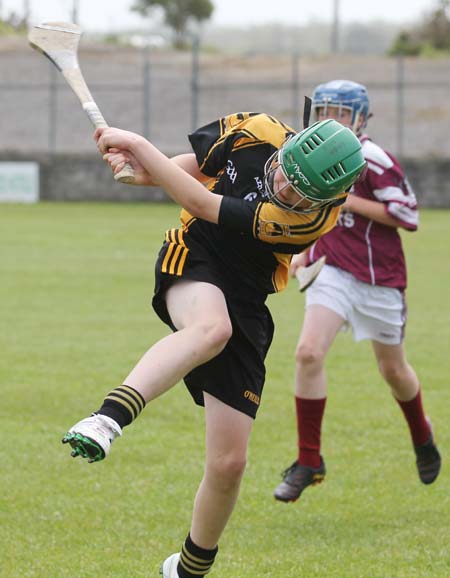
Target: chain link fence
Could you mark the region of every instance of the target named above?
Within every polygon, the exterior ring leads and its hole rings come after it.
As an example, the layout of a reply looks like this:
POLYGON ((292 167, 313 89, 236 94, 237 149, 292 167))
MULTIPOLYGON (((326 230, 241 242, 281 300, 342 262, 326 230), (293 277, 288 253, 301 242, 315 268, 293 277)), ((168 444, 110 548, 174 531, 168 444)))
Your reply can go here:
MULTIPOLYGON (((300 129, 304 95, 310 95, 316 84, 337 78, 345 78, 361 82, 367 86, 374 116, 369 125, 369 131, 374 140, 401 158, 448 157, 450 153, 450 102, 448 98, 450 86, 450 59, 393 59, 384 57, 347 55, 309 57, 296 52, 276 56, 261 54, 229 55, 209 54, 202 51, 199 42, 194 42, 192 52, 180 53, 148 49, 140 50, 103 46, 87 46, 80 52, 80 64, 87 82, 107 121, 111 124, 144 134, 168 154, 188 150, 186 135, 193 129, 222 115, 238 111, 259 111, 269 113, 296 128, 300 129)), ((0 146, 3 151, 85 153, 94 150, 91 127, 76 99, 60 75, 47 61, 24 45, 0 49, 0 103, 1 117, 0 146)))

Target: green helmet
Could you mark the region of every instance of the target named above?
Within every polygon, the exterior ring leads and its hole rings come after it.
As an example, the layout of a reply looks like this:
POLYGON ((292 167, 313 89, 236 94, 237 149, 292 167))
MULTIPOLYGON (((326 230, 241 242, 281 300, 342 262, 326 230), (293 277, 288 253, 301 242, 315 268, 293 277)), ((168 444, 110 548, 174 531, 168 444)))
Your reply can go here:
POLYGON ((267 162, 265 179, 267 192, 272 202, 286 209, 306 212, 301 208, 296 208, 303 198, 309 200, 312 204, 306 211, 318 210, 326 206, 337 202, 359 177, 367 165, 362 152, 360 141, 352 131, 333 119, 317 122, 288 140, 267 162), (274 171, 279 166, 288 182, 301 199, 293 206, 287 205, 278 199, 271 186, 270 171, 274 171), (277 162, 274 167, 275 158, 277 162))

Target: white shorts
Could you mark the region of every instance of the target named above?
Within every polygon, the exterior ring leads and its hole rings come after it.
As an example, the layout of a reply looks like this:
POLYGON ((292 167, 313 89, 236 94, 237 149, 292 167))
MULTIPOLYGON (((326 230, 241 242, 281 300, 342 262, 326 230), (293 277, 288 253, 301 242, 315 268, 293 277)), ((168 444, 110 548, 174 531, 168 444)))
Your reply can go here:
POLYGON ((369 339, 391 345, 400 344, 403 340, 406 321, 406 306, 404 293, 394 288, 371 285, 358 280, 351 274, 339 268, 325 265, 315 281, 306 291, 306 307, 313 305, 321 305, 330 309, 342 317, 346 321, 341 331, 346 331, 350 325, 354 340, 358 341, 369 339))

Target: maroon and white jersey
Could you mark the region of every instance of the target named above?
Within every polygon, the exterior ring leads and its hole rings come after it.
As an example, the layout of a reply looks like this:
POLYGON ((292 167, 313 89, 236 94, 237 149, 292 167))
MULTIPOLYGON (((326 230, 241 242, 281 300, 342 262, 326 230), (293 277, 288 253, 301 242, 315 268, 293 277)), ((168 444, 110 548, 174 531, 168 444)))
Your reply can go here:
MULTIPOLYGON (((327 264, 338 267, 351 273, 358 279, 368 284, 391 287, 403 290, 407 282, 406 266, 401 239, 397 229, 381 224, 355 213, 342 211, 336 227, 318 240, 309 251, 309 260, 314 261, 325 253, 327 257, 327 264)), ((399 221, 399 225, 410 231, 415 231, 418 226, 418 214, 416 198, 397 160, 393 156, 371 141, 365 134, 361 139, 363 153, 368 164, 367 174, 364 180, 355 184, 351 193, 363 198, 384 203, 386 212, 399 221)))

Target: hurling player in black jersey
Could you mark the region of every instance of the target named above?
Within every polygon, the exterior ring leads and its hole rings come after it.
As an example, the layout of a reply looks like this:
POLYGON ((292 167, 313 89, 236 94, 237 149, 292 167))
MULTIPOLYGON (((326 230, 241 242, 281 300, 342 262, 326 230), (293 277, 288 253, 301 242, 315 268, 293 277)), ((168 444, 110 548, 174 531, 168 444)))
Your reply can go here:
POLYGON ((156 264, 156 283, 153 304, 155 311, 173 332, 150 347, 120 386, 109 392, 98 411, 74 425, 62 439, 72 447, 72 455, 98 462, 109 453, 111 443, 139 414, 144 406, 183 379, 196 403, 205 406, 206 434, 206 461, 204 475, 195 498, 190 530, 180 552, 167 557, 161 568, 163 578, 200 578, 209 571, 214 561, 220 537, 234 508, 246 462, 248 440, 261 398, 265 376, 264 361, 273 336, 273 322, 265 301, 268 294, 282 290, 287 283, 291 256, 305 249, 335 225, 346 193, 365 168, 361 145, 352 131, 333 120, 318 122, 298 134, 281 122, 266 114, 240 113, 222 118, 194 132, 189 137, 193 152, 169 159, 144 138, 133 133, 111 128, 96 130, 95 137, 99 148, 115 174, 129 161, 135 170, 135 184, 161 187, 181 208, 181 227, 168 230, 156 264))

